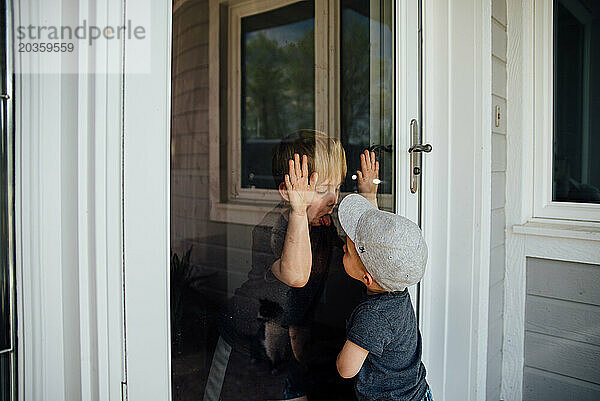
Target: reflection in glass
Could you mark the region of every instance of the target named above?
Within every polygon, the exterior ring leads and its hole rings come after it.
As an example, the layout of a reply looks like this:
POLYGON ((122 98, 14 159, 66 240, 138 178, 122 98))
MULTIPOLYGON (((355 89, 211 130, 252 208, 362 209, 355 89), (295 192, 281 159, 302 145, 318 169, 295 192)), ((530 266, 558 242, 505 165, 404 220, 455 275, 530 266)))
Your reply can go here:
POLYGON ((554 118, 553 201, 600 203, 600 159, 596 156, 600 150, 600 77, 600 45, 600 3, 594 1, 580 2, 578 7, 572 8, 574 3, 557 0, 554 4, 555 21, 554 26, 554 118))
MULTIPOLYGON (((341 43, 336 44, 341 64, 335 74, 340 83, 339 96, 322 95, 324 99, 338 98, 340 114, 340 137, 335 139, 325 133, 320 140, 313 131, 300 131, 297 136, 306 136, 302 152, 327 161, 320 163, 319 211, 310 222, 310 233, 314 272, 306 285, 298 289, 281 283, 268 269, 283 250, 290 210, 277 191, 270 191, 279 200, 228 204, 230 188, 274 189, 282 174, 272 172, 272 149, 295 130, 315 127, 315 43, 327 43, 315 38, 315 1, 303 1, 273 10, 259 11, 260 1, 248 3, 256 6, 254 14, 241 18, 239 37, 230 38, 228 6, 220 6, 219 61, 220 110, 210 110, 208 85, 211 56, 208 51, 209 33, 208 8, 206 0, 177 0, 173 7, 171 165, 171 291, 172 400, 205 400, 205 394, 218 394, 226 401, 248 401, 258 394, 269 400, 307 393, 309 400, 354 401, 353 382, 339 378, 334 361, 345 340, 346 320, 363 293, 361 284, 347 276, 341 263, 343 238, 335 212, 341 191, 357 191, 353 175, 359 167, 359 153, 372 145, 394 144, 393 113, 392 1, 342 1, 340 26, 323 28, 322 32, 339 29, 341 43), (228 119, 228 78, 237 67, 241 74, 239 103, 241 110, 240 121, 228 119), (240 66, 228 65, 228 48, 233 41, 241 45, 240 66), (218 193, 216 201, 231 207, 216 219, 211 213, 214 192, 218 193), (220 170, 209 170, 209 152, 217 148, 220 170), (210 132, 210 118, 220 121, 220 132, 210 132), (230 124, 238 125, 240 137, 230 138, 230 124), (240 141, 239 154, 230 155, 232 141, 240 141), (231 183, 232 176, 240 177, 239 182, 231 183)), ((393 208, 393 153, 380 151, 380 198, 393 208)), ((286 165, 289 155, 280 148, 276 153, 286 165)))
POLYGON ((0 401, 9 401, 13 400, 11 377, 12 374, 11 369, 11 357, 9 353, 5 353, 0 355, 0 401))
POLYGON ((341 61, 341 91, 340 102, 341 136, 347 153, 350 173, 346 179, 342 190, 349 192, 356 191, 356 182, 352 176, 359 168, 358 157, 363 150, 374 145, 378 146, 382 182, 378 192, 385 194, 393 193, 394 180, 393 176, 394 156, 392 149, 394 142, 394 109, 392 6, 392 1, 373 2, 358 0, 341 0, 341 61))
POLYGON ((285 135, 296 130, 314 128, 315 105, 314 64, 314 1, 305 1, 271 11, 243 18, 241 23, 242 65, 242 188, 274 188, 269 160, 263 156, 270 154, 271 148, 285 135))

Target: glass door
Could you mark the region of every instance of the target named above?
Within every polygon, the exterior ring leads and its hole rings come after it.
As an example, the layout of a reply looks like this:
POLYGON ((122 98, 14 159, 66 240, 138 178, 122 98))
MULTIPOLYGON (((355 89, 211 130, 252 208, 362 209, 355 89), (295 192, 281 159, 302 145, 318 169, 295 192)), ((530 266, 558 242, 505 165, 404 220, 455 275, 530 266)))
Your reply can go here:
POLYGON ((0 141, 0 282, 0 401, 7 401, 16 399, 15 373, 16 369, 15 338, 14 295, 14 276, 13 207, 13 193, 14 187, 13 168, 12 109, 12 72, 9 67, 11 59, 9 52, 10 48, 8 41, 10 23, 10 4, 6 1, 0 1, 0 19, 2 23, 0 33, 0 128, 1 132, 0 141))
MULTIPOLYGON (((419 128, 419 90, 418 3, 387 0, 229 1, 182 0, 173 2, 172 36, 170 212, 170 291, 172 400, 248 400, 258 393, 266 399, 301 399, 354 400, 352 384, 338 376, 334 361, 345 340, 345 323, 365 288, 346 274, 341 263, 344 235, 337 220, 337 205, 345 195, 358 191, 362 154, 372 155, 379 163, 377 206, 419 221, 419 189, 411 190, 411 158, 408 151, 419 128), (271 269, 280 255, 289 219, 289 207, 281 184, 289 156, 296 152, 308 155, 310 167, 320 173, 309 221, 313 267, 308 282, 298 286, 280 280, 271 269)), ((410 289, 414 306, 418 304, 416 288, 410 289)))

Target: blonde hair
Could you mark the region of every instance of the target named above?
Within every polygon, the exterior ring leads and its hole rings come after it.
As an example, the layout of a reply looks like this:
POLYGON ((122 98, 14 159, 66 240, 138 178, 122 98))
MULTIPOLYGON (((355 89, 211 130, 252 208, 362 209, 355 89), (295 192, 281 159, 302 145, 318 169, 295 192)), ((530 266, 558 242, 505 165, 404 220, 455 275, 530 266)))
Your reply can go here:
POLYGON ((316 130, 303 129, 295 132, 281 140, 281 142, 272 149, 272 171, 274 180, 276 187, 282 182, 289 169, 289 160, 294 158, 294 154, 305 155, 307 156, 309 176, 316 171, 319 176, 319 183, 327 179, 331 181, 344 181, 347 171, 346 159, 345 152, 339 140, 328 136, 324 133, 316 130))

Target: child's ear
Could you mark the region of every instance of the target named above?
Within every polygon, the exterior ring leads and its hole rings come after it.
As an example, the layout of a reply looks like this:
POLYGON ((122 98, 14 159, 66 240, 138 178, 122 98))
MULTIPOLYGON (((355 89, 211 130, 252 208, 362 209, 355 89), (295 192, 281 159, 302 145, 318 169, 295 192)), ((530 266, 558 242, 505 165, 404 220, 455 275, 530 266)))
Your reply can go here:
POLYGON ((278 187, 278 190, 280 194, 285 201, 289 201, 289 197, 287 191, 285 182, 281 182, 278 187))
POLYGON ((367 287, 371 286, 373 284, 374 280, 369 272, 365 271, 364 270, 363 276, 363 280, 367 287))

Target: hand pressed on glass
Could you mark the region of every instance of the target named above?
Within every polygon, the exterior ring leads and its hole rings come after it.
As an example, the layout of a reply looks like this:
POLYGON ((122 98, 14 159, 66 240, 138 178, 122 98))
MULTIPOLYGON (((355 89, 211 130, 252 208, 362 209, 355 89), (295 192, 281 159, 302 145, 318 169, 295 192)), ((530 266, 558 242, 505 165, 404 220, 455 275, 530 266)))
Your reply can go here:
POLYGON ((379 161, 376 161, 375 153, 366 150, 360 156, 360 160, 361 170, 357 170, 357 184, 359 193, 369 200, 373 204, 377 206, 376 198, 379 182, 379 161))
POLYGON ((294 153, 294 159, 289 159, 289 173, 285 175, 285 183, 287 195, 293 213, 300 215, 306 215, 306 211, 313 199, 315 194, 315 189, 318 178, 318 172, 313 172, 309 179, 307 155, 302 155, 302 163, 300 163, 300 156, 294 153))

